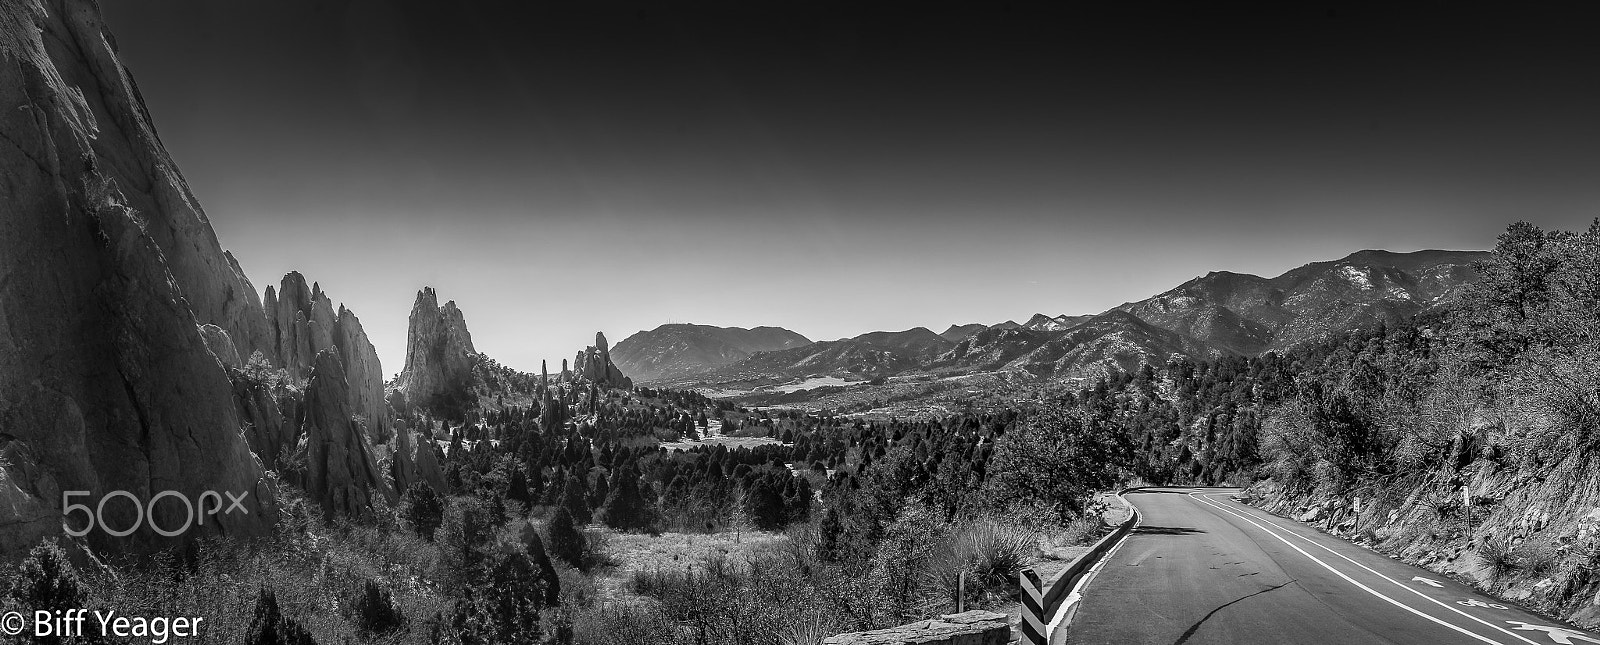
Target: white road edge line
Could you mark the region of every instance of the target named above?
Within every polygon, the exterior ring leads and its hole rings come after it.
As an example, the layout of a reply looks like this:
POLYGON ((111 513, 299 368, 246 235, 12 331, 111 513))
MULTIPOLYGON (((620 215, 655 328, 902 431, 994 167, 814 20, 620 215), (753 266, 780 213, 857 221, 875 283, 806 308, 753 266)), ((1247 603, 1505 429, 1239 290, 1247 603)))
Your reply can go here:
POLYGON ((1539 645, 1534 641, 1451 606, 1403 583, 1378 572, 1324 545, 1318 543, 1308 538, 1265 518, 1259 518, 1264 521, 1277 527, 1294 537, 1318 547, 1343 559, 1418 596, 1456 613, 1532 645, 1539 645))
POLYGON ((1378 598, 1428 620, 1483 642, 1495 645, 1504 645, 1503 643, 1470 631, 1462 627, 1427 614, 1417 609, 1390 597, 1354 579, 1294 544, 1274 531, 1263 526, 1248 517, 1213 502, 1195 493, 1189 493, 1189 497, 1238 517, 1262 530, 1344 580, 1378 598))
POLYGON ((1049 624, 1045 635, 1047 644, 1052 643, 1057 629, 1075 615, 1078 605, 1083 597, 1083 589, 1093 580, 1104 565, 1119 552, 1122 547, 1137 528, 1142 525, 1144 517, 1123 494, 1117 495, 1129 509, 1134 516, 1135 522, 1128 532, 1085 573, 1074 586, 1049 624))

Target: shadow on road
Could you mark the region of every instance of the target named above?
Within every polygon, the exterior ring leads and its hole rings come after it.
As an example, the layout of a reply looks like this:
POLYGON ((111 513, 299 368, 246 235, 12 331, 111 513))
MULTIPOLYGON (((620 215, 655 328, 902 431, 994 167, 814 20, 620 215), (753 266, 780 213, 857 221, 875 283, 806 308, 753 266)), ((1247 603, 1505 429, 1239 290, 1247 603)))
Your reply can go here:
POLYGON ((1134 534, 1169 535, 1185 535, 1205 533, 1205 531, 1197 529, 1185 527, 1147 526, 1138 526, 1132 530, 1134 534))
POLYGON ((1254 592, 1214 608, 1199 620, 1193 624, 1174 641, 1173 645, 1182 645, 1187 642, 1189 638, 1193 636, 1206 621, 1223 609, 1254 596, 1270 592, 1296 582, 1292 580, 1254 592))

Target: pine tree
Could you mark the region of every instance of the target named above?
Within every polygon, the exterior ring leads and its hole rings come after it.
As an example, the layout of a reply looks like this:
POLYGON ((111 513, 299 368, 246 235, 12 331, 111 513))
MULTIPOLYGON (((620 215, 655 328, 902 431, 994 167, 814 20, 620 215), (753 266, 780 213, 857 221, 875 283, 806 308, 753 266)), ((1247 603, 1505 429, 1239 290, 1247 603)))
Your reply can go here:
POLYGON ((588 497, 589 506, 593 509, 597 509, 605 502, 609 495, 610 491, 610 479, 603 473, 596 472, 593 476, 588 497))
POLYGON ((419 481, 412 483, 405 493, 402 508, 402 517, 419 536, 429 540, 433 539, 435 531, 442 521, 444 509, 442 501, 429 484, 419 481))
POLYGON ((580 525, 586 525, 592 522, 592 513, 587 501, 588 492, 581 478, 568 473, 562 492, 560 505, 568 511, 574 522, 580 525))
POLYGON ((545 548, 543 540, 531 523, 524 523, 522 534, 523 550, 532 560, 538 568, 540 581, 543 586, 543 605, 547 607, 558 606, 560 596, 560 579, 545 548))
POLYGON ((566 506, 558 508, 548 527, 549 547, 549 555, 577 568, 583 568, 583 555, 585 548, 585 537, 578 529, 573 518, 566 506))
POLYGON ((639 474, 637 468, 631 462, 623 466, 616 476, 617 483, 610 492, 599 511, 600 520, 608 526, 622 531, 643 530, 650 525, 649 507, 639 488, 639 474))
POLYGON ((296 621, 282 615, 273 591, 269 588, 264 588, 259 595, 250 624, 245 634, 244 641, 245 645, 316 645, 314 638, 296 621))
POLYGON ((492 632, 491 641, 503 643, 535 643, 540 641, 539 609, 544 605, 538 568, 526 552, 518 550, 496 556, 491 575, 492 583, 479 591, 488 607, 489 626, 492 632))
POLYGON ((765 530, 774 530, 782 527, 785 519, 784 501, 781 492, 780 485, 775 483, 770 476, 762 476, 754 479, 750 488, 750 493, 748 498, 749 512, 754 523, 759 528, 765 530))
MULTIPOLYGON (((46 611, 83 608, 88 597, 71 563, 54 540, 42 542, 33 548, 26 559, 19 565, 11 592, 12 599, 21 607, 35 611, 46 611)), ((39 642, 64 642, 57 637, 40 637, 39 642)))
POLYGON ((533 498, 528 486, 527 478, 521 469, 516 469, 513 473, 507 487, 505 495, 507 499, 516 501, 524 505, 524 511, 529 506, 531 506, 533 498))

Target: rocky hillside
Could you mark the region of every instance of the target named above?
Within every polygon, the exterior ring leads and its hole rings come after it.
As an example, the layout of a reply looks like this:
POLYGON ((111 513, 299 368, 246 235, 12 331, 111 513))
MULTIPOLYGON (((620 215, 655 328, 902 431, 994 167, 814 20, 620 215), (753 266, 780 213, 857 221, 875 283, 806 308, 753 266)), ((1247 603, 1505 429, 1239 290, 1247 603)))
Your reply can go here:
MULTIPOLYGON (((244 492, 249 513, 222 515, 189 533, 247 535, 263 533, 269 520, 262 469, 249 448, 224 361, 271 350, 261 303, 236 262, 220 245, 203 212, 162 145, 130 73, 123 65, 94 1, 5 1, 0 8, 0 91, 1 173, 6 215, 0 223, 0 369, 0 464, 0 551, 8 555, 62 529, 61 490, 88 490, 93 497, 124 489, 142 500, 169 489, 194 499, 207 490, 244 492)), ((181 541, 157 534, 146 526, 124 538, 93 530, 86 539, 100 548, 149 552, 181 541)), ((109 504, 103 518, 113 526, 132 526, 135 519, 132 505, 109 504)), ((182 510, 155 512, 168 527, 182 524, 182 510)))
POLYGON ((635 333, 617 344, 610 353, 612 359, 624 373, 641 382, 667 380, 710 371, 742 360, 757 352, 783 350, 807 345, 812 342, 800 334, 778 327, 756 327, 750 329, 689 324, 665 324, 652 330, 635 333))
POLYGON ((1212 272, 1156 296, 1117 307, 1148 322, 1229 351, 1249 355, 1290 348, 1341 331, 1371 327, 1384 323, 1392 325, 1441 302, 1457 289, 1476 280, 1472 262, 1488 257, 1485 251, 1420 251, 1408 254, 1367 249, 1334 261, 1310 263, 1273 278, 1227 272, 1212 272))
POLYGON ((930 330, 921 327, 897 332, 872 332, 851 338, 818 342, 791 349, 756 353, 748 358, 706 375, 708 379, 786 378, 816 375, 869 378, 894 374, 924 366, 955 345, 930 330))
POLYGON ((982 329, 963 338, 933 362, 933 368, 988 370, 1000 369, 1020 357, 1032 351, 1050 340, 1054 335, 1019 327, 1007 328, 995 326, 982 329))
POLYGON ((852 343, 892 349, 898 351, 919 361, 923 361, 938 355, 949 349, 953 344, 939 335, 924 327, 919 327, 899 332, 869 332, 840 342, 852 343))
POLYGON ((1035 315, 1026 322, 1021 324, 1022 328, 1034 331, 1047 332, 1060 332, 1087 321, 1093 316, 1071 316, 1067 315, 1049 316, 1041 313, 1035 315))
POLYGON ((1037 375, 1070 378, 1086 378, 1110 373, 1113 369, 1128 372, 1136 371, 1143 364, 1162 365, 1174 356, 1197 358, 1215 358, 1222 352, 1203 342, 1176 332, 1158 327, 1125 312, 1113 310, 1090 319, 1050 338, 1038 347, 1007 364, 1008 368, 1021 369, 1037 375))
POLYGON ((960 325, 953 324, 944 331, 938 334, 943 338, 954 343, 958 343, 962 340, 978 332, 989 328, 989 326, 981 323, 972 323, 960 325))

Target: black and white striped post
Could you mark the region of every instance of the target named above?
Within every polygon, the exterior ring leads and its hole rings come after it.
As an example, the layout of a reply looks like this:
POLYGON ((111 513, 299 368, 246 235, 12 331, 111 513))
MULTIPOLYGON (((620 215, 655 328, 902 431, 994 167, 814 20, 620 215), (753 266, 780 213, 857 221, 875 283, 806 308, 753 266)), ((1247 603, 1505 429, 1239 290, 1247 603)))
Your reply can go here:
POLYGON ((1032 568, 1024 568, 1019 573, 1021 592, 1021 619, 1020 623, 1021 641, 1022 645, 1046 645, 1046 627, 1047 621, 1043 614, 1045 605, 1043 585, 1040 578, 1032 568))

